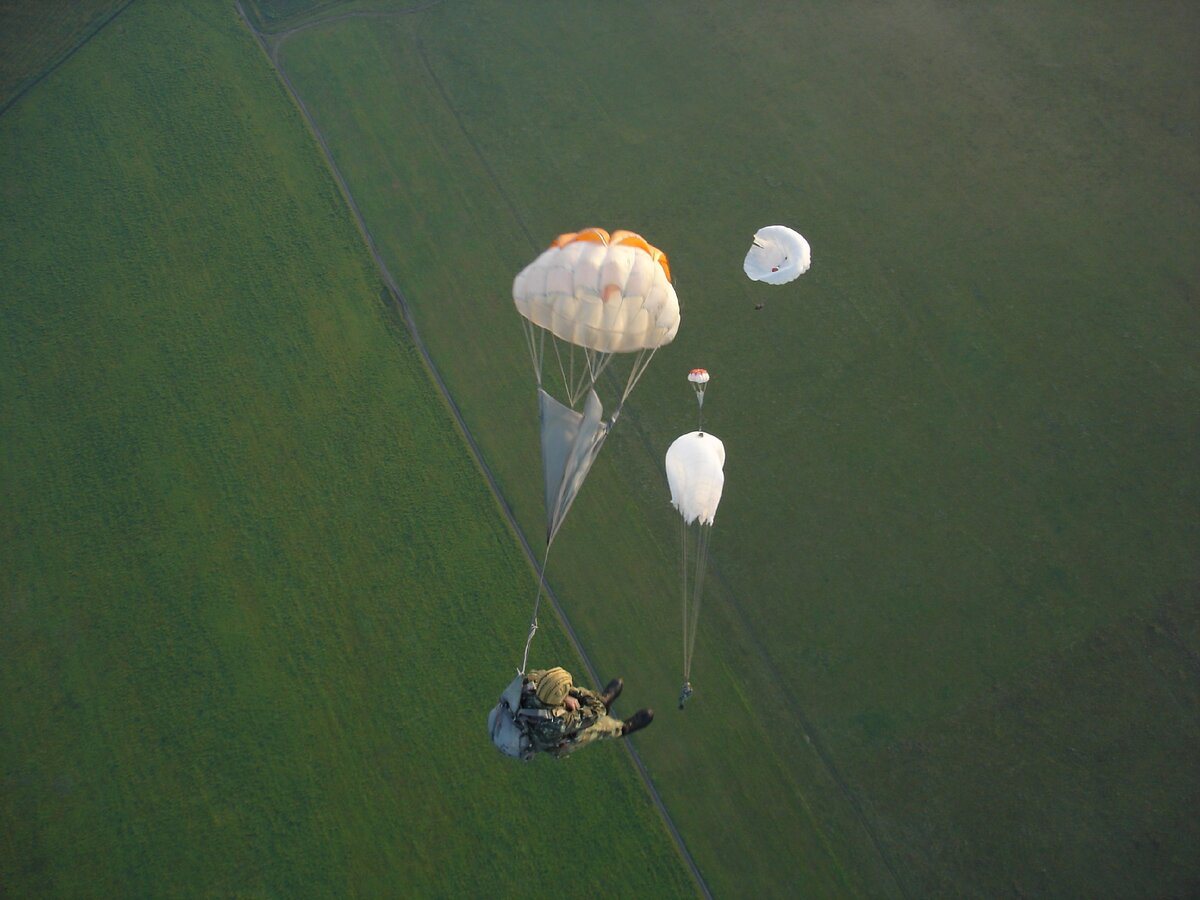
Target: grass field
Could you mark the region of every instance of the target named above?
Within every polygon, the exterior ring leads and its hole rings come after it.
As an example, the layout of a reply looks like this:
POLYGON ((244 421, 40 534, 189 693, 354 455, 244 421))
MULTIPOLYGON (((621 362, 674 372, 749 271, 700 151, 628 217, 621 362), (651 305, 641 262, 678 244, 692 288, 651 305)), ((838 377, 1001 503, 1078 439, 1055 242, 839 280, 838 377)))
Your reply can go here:
MULTIPOLYGON (((507 638, 524 624, 533 578, 394 310, 311 134, 233 8, 223 3, 136 3, 0 117, 0 549, 0 893, 10 896, 523 896, 542 873, 584 895, 694 895, 694 886, 635 772, 619 750, 523 768, 500 758, 484 737, 485 714, 520 654, 507 638)), ((548 619, 538 640, 557 658, 578 669, 561 631, 548 619)))
POLYGON ((936 3, 745 5, 624 7, 463 3, 388 19, 347 19, 282 38, 280 59, 314 112, 443 373, 528 535, 541 533, 534 396, 508 291, 511 278, 554 234, 589 224, 637 229, 670 254, 684 308, 684 327, 644 379, 556 545, 550 575, 599 669, 626 674, 628 698, 664 709, 640 749, 705 876, 717 894, 1172 896, 1194 890, 1200 689, 1197 601, 1197 248, 1200 244, 1200 50, 1195 9, 1183 3, 1015 9, 936 3), (684 373, 695 364, 714 372, 705 419, 730 452, 690 708, 676 714, 678 625, 675 533, 658 462, 669 441, 695 421, 684 373), (746 282, 739 268, 753 230, 774 221, 796 225, 813 241, 814 269, 793 287, 774 289, 746 282))
POLYGON ((85 0, 81 2, 54 0, 33 4, 7 0, 0 2, 0 85, 0 113, 9 106, 22 91, 28 89, 48 69, 60 61, 126 5, 129 0, 85 0))

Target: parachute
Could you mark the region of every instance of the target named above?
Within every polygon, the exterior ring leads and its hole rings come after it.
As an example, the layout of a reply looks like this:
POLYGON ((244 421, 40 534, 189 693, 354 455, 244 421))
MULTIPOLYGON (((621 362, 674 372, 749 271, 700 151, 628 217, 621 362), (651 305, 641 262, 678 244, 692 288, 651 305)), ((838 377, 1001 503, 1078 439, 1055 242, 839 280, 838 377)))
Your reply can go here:
POLYGON ((683 434, 673 442, 666 454, 665 467, 673 505, 680 514, 682 559, 683 685, 679 704, 681 709, 692 692, 690 674, 704 584, 711 531, 723 489, 725 452, 724 445, 716 436, 700 431, 683 434))
POLYGON ((679 304, 671 281, 667 256, 633 232, 592 229, 560 235, 546 251, 514 278, 513 299, 522 317, 539 392, 546 487, 547 542, 552 541, 613 423, 656 350, 674 339, 680 323, 679 304), (597 380, 608 369, 622 369, 616 380, 622 385, 611 401, 612 412, 607 422, 597 388, 597 380), (628 367, 613 365, 618 354, 630 356, 628 367), (555 389, 566 402, 550 396, 555 389))
POLYGON ((706 369, 698 368, 690 371, 688 377, 689 382, 693 385, 699 408, 700 422, 697 427, 702 430, 702 414, 705 389, 710 377, 706 369))
POLYGON ((775 285, 784 284, 794 280, 809 269, 811 264, 811 249, 806 239, 791 228, 780 225, 771 225, 758 230, 754 236, 751 247, 744 260, 744 270, 747 276, 753 280, 775 285))
MULTIPOLYGON (((703 590, 711 531, 724 486, 725 449, 721 440, 714 435, 699 430, 679 436, 670 446, 665 456, 665 469, 673 506, 679 512, 681 521, 683 656, 683 684, 678 704, 681 710, 693 691, 690 680, 691 667, 703 590)), ((704 370, 694 370, 688 376, 693 385, 707 384, 708 375, 704 370), (693 378, 703 372, 703 382, 693 378)), ((702 392, 698 390, 697 397, 702 402, 702 392)))
POLYGON ((695 523, 709 526, 713 524, 722 493, 724 482, 723 467, 725 460, 724 443, 714 435, 699 431, 683 434, 673 442, 666 455, 665 464, 672 504, 680 514, 686 526, 695 523))
POLYGON ((635 232, 590 228, 561 235, 514 279, 512 296, 522 319, 538 390, 546 515, 546 550, 521 672, 525 671, 530 643, 537 628, 537 613, 550 547, 619 413, 656 351, 673 340, 680 324, 680 311, 666 255, 635 232), (602 400, 601 375, 609 391, 602 400))

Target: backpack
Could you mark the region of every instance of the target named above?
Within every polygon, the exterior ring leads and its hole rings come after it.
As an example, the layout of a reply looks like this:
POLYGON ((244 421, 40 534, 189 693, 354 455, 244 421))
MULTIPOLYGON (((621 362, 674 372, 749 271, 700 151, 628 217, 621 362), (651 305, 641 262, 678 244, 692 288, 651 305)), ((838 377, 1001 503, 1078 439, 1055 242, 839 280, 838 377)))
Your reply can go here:
POLYGON ((501 695, 499 702, 489 714, 488 724, 493 744, 505 755, 527 761, 531 760, 537 751, 528 732, 527 725, 528 719, 549 716, 548 710, 523 708, 520 703, 527 686, 531 694, 534 689, 532 683, 528 683, 523 674, 518 674, 501 695))

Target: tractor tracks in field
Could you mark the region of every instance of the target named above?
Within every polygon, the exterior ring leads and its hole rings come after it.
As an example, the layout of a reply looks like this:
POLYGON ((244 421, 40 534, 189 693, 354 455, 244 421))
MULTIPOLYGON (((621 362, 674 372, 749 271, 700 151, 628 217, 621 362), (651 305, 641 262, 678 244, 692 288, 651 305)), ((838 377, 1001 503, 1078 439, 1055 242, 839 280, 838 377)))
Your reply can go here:
MULTIPOLYGON (((451 413, 510 528, 516 536, 530 564, 536 571, 539 567, 538 557, 521 528, 495 477, 421 336, 405 294, 391 273, 322 132, 294 84, 278 60, 279 47, 291 35, 316 26, 354 18, 408 15, 437 5, 441 0, 408 10, 391 13, 349 13, 309 22, 272 36, 259 32, 246 14, 240 0, 235 0, 235 7, 245 26, 256 39, 315 137, 327 164, 351 212, 395 306, 437 389, 451 413)), ((654 805, 701 893, 710 900, 712 894, 634 746, 625 740, 622 745, 630 756, 654 805)), ((544 591, 595 686, 603 683, 552 588, 546 583, 544 591)), ((419 47, 423 62, 442 98, 466 135, 465 127, 430 68, 423 49, 419 47)), ((499 181, 474 140, 466 136, 494 183, 499 181)), ((522 219, 516 216, 532 246, 536 246, 522 219)), ((501 188, 501 194, 516 215, 516 207, 501 188)))
POLYGON ((267 51, 276 68, 283 72, 278 60, 278 52, 284 42, 296 34, 317 27, 354 19, 389 19, 421 13, 444 2, 444 0, 434 0, 403 10, 358 10, 325 17, 318 17, 277 32, 262 32, 257 30, 246 15, 239 0, 235 2, 243 20, 267 51))

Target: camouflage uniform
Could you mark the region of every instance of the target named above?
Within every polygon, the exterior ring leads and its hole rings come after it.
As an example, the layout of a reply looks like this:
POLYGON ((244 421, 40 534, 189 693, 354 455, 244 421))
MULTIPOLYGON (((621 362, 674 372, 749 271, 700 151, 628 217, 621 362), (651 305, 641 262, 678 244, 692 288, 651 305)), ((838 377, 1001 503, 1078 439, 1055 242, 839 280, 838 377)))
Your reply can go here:
POLYGON ((586 688, 572 685, 568 695, 576 698, 580 704, 579 710, 569 711, 564 706, 550 707, 536 696, 536 687, 546 670, 535 670, 528 673, 528 688, 522 693, 521 708, 540 711, 542 715, 525 719, 534 748, 561 758, 596 740, 620 737, 623 732, 623 722, 609 714, 600 695, 586 688))

